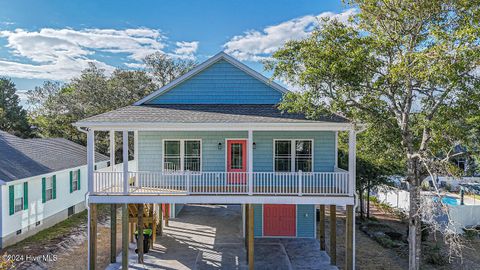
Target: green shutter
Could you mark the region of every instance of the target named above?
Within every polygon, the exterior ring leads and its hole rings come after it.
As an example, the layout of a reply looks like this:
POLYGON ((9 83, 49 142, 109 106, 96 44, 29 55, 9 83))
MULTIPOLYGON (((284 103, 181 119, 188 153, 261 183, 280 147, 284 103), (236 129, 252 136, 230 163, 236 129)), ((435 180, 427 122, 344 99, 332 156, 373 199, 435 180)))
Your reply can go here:
POLYGON ((23 188, 24 194, 24 210, 28 209, 28 182, 24 182, 24 190, 23 188))
POLYGON ((42 203, 45 203, 46 201, 46 179, 44 176, 42 179, 42 203))
POLYGON ((73 171, 70 171, 70 193, 74 192, 73 191, 73 171))
POLYGON ((77 190, 80 190, 81 189, 80 180, 80 169, 78 169, 78 173, 77 178, 78 176, 77 183, 77 190))
POLYGON ((54 175, 52 181, 52 195, 53 199, 56 199, 56 175, 54 175))
POLYGON ((9 187, 9 214, 12 215, 14 214, 14 186, 12 185, 10 186, 9 187))

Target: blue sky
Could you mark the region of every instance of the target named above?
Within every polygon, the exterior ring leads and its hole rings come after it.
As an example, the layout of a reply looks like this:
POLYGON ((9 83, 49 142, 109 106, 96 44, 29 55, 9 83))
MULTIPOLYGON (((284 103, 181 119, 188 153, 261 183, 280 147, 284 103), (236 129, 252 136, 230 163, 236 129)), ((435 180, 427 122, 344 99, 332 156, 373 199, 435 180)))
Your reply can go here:
POLYGON ((222 50, 233 55, 258 71, 263 71, 259 61, 267 57, 286 40, 305 37, 319 18, 325 16, 336 17, 344 21, 353 11, 339 1, 301 0, 284 0, 268 1, 254 0, 232 1, 220 0, 198 1, 86 1, 44 1, 0 0, 0 76, 12 77, 19 90, 29 90, 47 80, 68 81, 71 77, 77 75, 89 62, 93 62, 110 72, 115 68, 141 68, 141 57, 151 52, 160 51, 178 57, 194 59, 200 62, 222 50))

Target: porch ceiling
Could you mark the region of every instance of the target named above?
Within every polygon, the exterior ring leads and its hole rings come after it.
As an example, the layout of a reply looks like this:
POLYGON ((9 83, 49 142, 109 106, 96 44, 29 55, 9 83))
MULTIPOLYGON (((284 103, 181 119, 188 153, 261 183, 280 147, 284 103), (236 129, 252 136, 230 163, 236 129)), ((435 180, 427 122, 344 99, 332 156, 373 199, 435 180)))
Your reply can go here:
POLYGON ((163 126, 166 124, 195 124, 199 125, 212 124, 216 125, 235 124, 251 124, 255 125, 282 124, 286 125, 291 124, 297 124, 315 126, 330 124, 346 126, 350 124, 348 119, 335 114, 322 116, 317 120, 311 120, 306 118, 303 114, 283 112, 278 109, 276 105, 261 105, 219 104, 170 104, 166 105, 151 105, 129 106, 85 119, 74 124, 80 127, 109 126, 118 126, 123 125, 128 126, 146 124, 160 124, 163 126))

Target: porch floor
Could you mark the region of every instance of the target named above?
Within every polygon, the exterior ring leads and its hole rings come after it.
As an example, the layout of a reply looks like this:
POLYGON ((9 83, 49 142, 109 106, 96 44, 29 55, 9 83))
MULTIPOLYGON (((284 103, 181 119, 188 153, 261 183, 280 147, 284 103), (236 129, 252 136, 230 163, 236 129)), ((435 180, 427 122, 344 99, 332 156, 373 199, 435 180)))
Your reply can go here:
MULTIPOLYGON (((170 220, 169 226, 164 228, 164 236, 158 237, 153 249, 145 255, 145 265, 136 263, 135 245, 130 244, 129 261, 129 268, 138 269, 248 269, 246 262, 246 255, 242 233, 242 224, 241 207, 237 205, 186 205, 176 219, 170 220)), ((314 239, 302 239, 255 239, 255 269, 337 269, 337 267, 329 265, 330 260, 327 254, 319 249, 318 241, 314 239)), ((121 253, 117 258, 118 263, 109 265, 106 269, 121 269, 121 253)))

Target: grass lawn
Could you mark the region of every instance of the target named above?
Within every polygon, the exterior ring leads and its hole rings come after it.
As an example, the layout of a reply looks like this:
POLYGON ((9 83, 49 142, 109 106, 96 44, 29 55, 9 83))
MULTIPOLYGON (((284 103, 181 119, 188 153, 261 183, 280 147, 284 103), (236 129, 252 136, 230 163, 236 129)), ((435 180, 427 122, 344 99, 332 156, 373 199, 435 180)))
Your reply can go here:
MULTIPOLYGON (((88 214, 87 210, 82 211, 82 212, 75 214, 51 227, 45 229, 11 246, 2 249, 2 254, 39 256, 49 254, 57 255, 62 254, 62 256, 70 251, 68 250, 82 245, 87 239, 87 224, 88 214)), ((110 211, 110 205, 98 205, 98 222, 100 223, 104 222, 108 219, 110 211)), ((27 261, 25 262, 15 262, 13 266, 16 269, 28 269, 33 267, 32 262, 27 261)), ((50 265, 40 265, 51 269, 50 265)), ((70 258, 74 260, 76 258, 70 258)), ((0 269, 2 269, 0 263, 0 269)))

